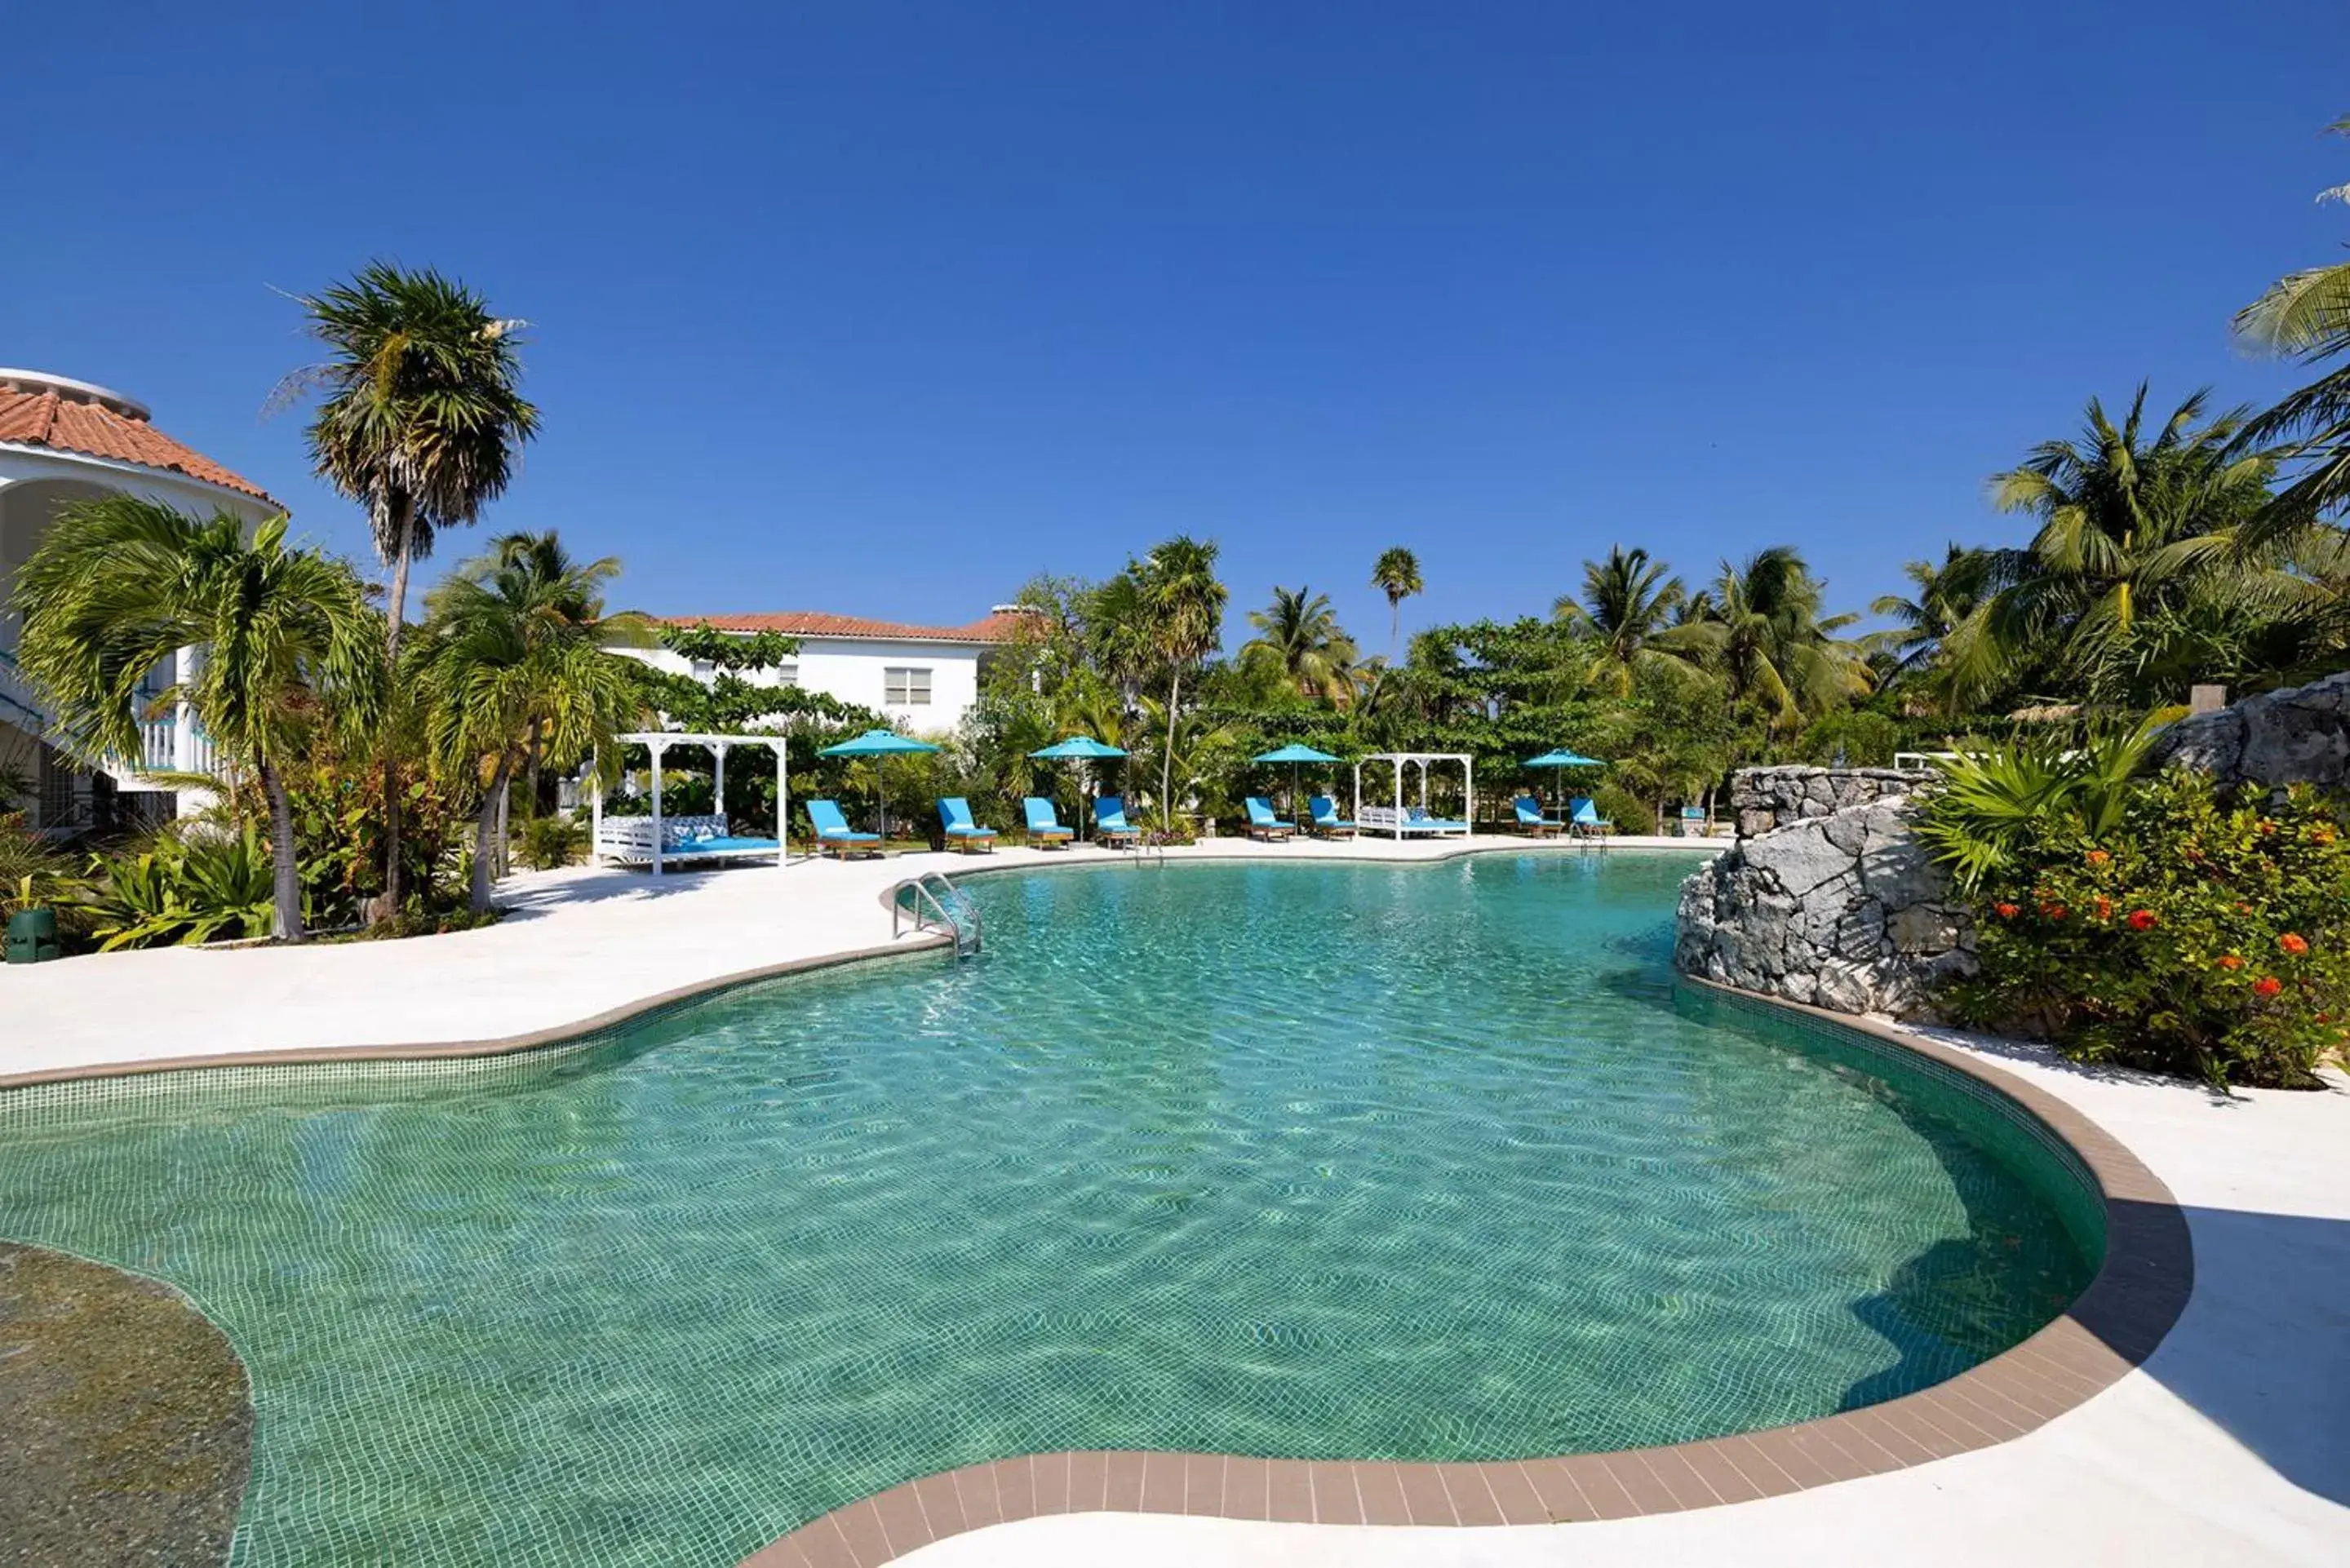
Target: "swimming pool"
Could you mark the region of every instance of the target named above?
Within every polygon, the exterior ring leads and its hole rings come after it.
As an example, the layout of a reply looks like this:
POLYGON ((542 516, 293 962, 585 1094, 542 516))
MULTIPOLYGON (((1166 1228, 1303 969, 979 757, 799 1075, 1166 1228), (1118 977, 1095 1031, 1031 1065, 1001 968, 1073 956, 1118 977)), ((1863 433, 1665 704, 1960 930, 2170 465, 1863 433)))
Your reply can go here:
POLYGON ((0 1096, 0 1231, 172 1280, 226 1327, 253 1372, 261 1431, 235 1562, 727 1564, 824 1510, 932 1469, 1031 1451, 1122 1448, 1308 1458, 1500 1459, 1678 1440, 1804 1418, 1932 1384, 2018 1341, 2063 1308, 2093 1272, 2095 1205, 2056 1151, 1987 1098, 1814 1026, 1679 989, 1667 964, 1680 856, 1538 854, 1424 866, 1107 866, 974 878, 989 951, 968 965, 930 956, 752 986, 677 1008, 571 1050, 473 1066, 268 1068, 0 1096))

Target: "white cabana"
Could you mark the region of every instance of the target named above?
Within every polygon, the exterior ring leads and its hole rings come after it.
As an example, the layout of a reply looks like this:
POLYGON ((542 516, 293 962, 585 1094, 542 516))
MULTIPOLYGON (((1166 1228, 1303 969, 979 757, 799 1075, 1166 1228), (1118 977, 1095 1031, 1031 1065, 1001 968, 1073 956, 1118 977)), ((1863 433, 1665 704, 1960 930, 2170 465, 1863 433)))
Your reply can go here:
POLYGON ((1473 763, 1471 755, 1460 753, 1391 753, 1368 754, 1355 764, 1356 821, 1359 831, 1387 833, 1399 839, 1409 834, 1456 834, 1465 836, 1473 832, 1470 820, 1436 819, 1427 810, 1429 768, 1435 763, 1458 763, 1463 770, 1464 811, 1473 815, 1473 763), (1388 763, 1394 772, 1393 805, 1371 804, 1363 796, 1362 770, 1366 763, 1388 763), (1418 766, 1417 805, 1406 806, 1407 769, 1418 766))
POLYGON ((657 877, 668 860, 739 857, 773 853, 779 868, 787 862, 786 736, 779 733, 746 732, 724 734, 667 731, 622 734, 619 742, 646 745, 650 753, 650 817, 605 817, 599 759, 591 760, 591 853, 597 862, 647 863, 657 877), (733 836, 723 811, 725 757, 729 748, 753 745, 771 748, 775 764, 777 835, 773 840, 733 836), (677 745, 707 749, 713 754, 713 805, 721 809, 707 816, 663 817, 662 760, 665 750, 677 745))

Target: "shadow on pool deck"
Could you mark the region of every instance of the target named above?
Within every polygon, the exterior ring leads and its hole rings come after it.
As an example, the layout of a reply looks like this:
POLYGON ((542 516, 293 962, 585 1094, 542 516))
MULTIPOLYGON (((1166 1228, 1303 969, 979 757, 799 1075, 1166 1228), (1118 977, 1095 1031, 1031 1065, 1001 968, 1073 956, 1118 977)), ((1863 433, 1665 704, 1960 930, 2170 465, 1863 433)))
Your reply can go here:
POLYGON ((2141 1369, 2229 1434, 2293 1484, 2339 1505, 2350 1504, 2350 1220, 2190 1207, 2182 1210, 2193 1239, 2195 1287, 2182 1317, 2141 1369))

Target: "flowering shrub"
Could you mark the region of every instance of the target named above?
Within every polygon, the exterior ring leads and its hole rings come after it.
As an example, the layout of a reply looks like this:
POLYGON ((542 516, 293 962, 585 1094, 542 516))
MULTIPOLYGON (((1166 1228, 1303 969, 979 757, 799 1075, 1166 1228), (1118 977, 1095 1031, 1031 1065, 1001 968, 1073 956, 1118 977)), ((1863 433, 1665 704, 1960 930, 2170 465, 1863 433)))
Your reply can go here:
POLYGON ((2303 788, 2273 805, 2259 796, 2225 800, 2200 776, 2173 772, 2130 784, 2119 826, 2095 835, 2078 817, 2057 813, 2029 845, 2015 849, 1972 890, 1980 974, 1954 984, 1949 1001, 1965 1023, 2049 1039, 2069 1056, 2255 1086, 2316 1086, 2315 1066, 2350 1035, 2350 845, 2331 805, 2303 788))

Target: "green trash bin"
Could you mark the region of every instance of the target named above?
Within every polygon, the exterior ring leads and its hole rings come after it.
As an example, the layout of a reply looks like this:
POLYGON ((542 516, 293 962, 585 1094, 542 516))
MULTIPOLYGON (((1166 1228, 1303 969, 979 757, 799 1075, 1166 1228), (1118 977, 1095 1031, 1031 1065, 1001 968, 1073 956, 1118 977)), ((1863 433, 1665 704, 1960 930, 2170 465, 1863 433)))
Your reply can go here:
POLYGON ((5 961, 11 964, 45 961, 60 958, 61 950, 57 939, 55 912, 47 907, 23 909, 10 917, 7 923, 5 945, 5 961))

